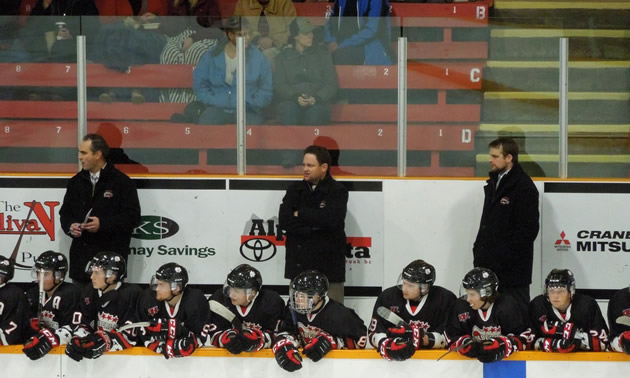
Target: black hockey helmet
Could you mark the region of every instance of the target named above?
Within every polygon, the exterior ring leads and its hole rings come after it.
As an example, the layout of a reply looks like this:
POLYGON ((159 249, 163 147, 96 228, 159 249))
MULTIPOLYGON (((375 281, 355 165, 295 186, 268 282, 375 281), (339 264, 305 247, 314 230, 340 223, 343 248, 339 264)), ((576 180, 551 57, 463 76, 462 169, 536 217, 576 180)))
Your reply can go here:
POLYGON ((418 284, 421 296, 426 295, 433 284, 435 280, 435 269, 432 265, 427 263, 423 260, 419 259, 420 260, 415 260, 408 264, 403 270, 398 280, 398 287, 402 290, 403 280, 413 283, 418 284))
POLYGON ((420 284, 428 284, 430 288, 434 284, 436 275, 435 269, 432 265, 428 263, 423 260, 419 259, 420 260, 415 260, 408 264, 403 270, 401 274, 401 278, 406 280, 412 282, 420 284))
POLYGON ((95 267, 101 268, 105 273, 105 277, 108 278, 115 274, 116 276, 116 282, 122 280, 126 274, 126 263, 124 258, 120 255, 114 252, 104 251, 96 254, 88 263, 86 267, 86 271, 88 274, 92 273, 92 269, 95 267))
POLYGON ((0 277, 4 277, 2 283, 6 283, 14 277, 14 264, 10 259, 0 255, 0 277))
POLYGON ((291 281, 289 293, 290 305, 293 310, 299 313, 306 314, 310 313, 318 302, 313 303, 313 296, 318 295, 321 302, 327 294, 329 285, 327 277, 322 273, 316 270, 309 270, 299 274, 291 281))
POLYGON ((33 268, 33 278, 37 278, 37 271, 52 271, 56 280, 60 280, 61 281, 65 279, 65 276, 68 270, 68 260, 63 254, 49 250, 49 251, 44 252, 36 259, 35 264, 33 268))
POLYGON ((241 264, 233 269, 228 275, 226 281, 226 285, 232 288, 247 289, 252 289, 256 291, 260 291, 262 284, 262 277, 259 271, 253 267, 248 264, 241 264))
POLYGON ((186 268, 176 263, 172 262, 163 265, 158 269, 152 279, 151 286, 155 288, 157 284, 157 280, 169 282, 171 286, 171 290, 175 290, 179 288, 180 291, 184 289, 188 282, 188 274, 186 268))
POLYGON ((571 270, 567 269, 552 269, 545 280, 545 294, 547 294, 549 288, 557 287, 562 288, 566 288, 572 297, 575 292, 576 286, 575 278, 571 270))
POLYGON ((490 270, 491 269, 477 267, 471 270, 467 273, 462 281, 463 288, 477 291, 483 300, 494 300, 498 295, 498 279, 495 273, 490 270))

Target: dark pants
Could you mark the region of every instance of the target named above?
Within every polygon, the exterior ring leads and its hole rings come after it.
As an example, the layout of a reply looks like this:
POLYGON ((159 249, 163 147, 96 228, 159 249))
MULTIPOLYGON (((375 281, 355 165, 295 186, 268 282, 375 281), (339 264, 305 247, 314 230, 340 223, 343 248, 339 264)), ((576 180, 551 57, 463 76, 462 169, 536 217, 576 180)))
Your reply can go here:
POLYGON ((304 107, 300 106, 296 101, 285 101, 277 104, 277 116, 280 123, 284 125, 321 125, 330 123, 331 113, 329 104, 316 104, 312 106, 304 107))
POLYGON ((511 296, 517 303, 522 314, 525 316, 524 321, 527 322, 528 320, 527 314, 530 301, 529 285, 526 286, 506 287, 499 286, 498 290, 501 295, 511 296))
MULTIPOLYGON (((219 125, 236 123, 236 112, 232 113, 227 112, 223 109, 212 106, 208 106, 202 113, 199 118, 198 124, 209 125, 219 125)), ((250 125, 263 124, 264 120, 263 116, 258 112, 249 108, 246 111, 246 124, 250 125)))

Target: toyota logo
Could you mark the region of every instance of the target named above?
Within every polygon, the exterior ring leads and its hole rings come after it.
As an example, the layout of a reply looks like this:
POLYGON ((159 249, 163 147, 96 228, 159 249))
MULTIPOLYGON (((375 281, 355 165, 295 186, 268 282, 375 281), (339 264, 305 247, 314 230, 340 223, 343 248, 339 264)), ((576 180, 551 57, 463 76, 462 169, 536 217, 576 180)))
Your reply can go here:
POLYGON ((246 259, 250 261, 257 262, 267 261, 274 257, 277 251, 275 244, 268 240, 263 238, 252 238, 246 240, 241 244, 240 249, 240 254, 246 259))

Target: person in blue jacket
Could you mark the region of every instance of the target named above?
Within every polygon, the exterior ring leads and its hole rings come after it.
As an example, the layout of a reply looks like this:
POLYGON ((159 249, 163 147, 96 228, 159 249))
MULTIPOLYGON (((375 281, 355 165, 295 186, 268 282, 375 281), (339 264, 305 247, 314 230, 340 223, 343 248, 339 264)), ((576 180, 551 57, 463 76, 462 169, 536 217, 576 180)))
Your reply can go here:
POLYGON ((331 14, 325 27, 324 40, 328 47, 329 52, 333 54, 334 64, 367 65, 392 65, 392 58, 390 26, 390 7, 389 0, 335 0, 331 14))
POLYGON ((206 106, 199 118, 198 124, 227 124, 236 122, 236 108, 237 66, 236 41, 238 36, 244 36, 246 45, 246 65, 245 69, 246 85, 246 123, 251 124, 260 124, 265 121, 261 110, 271 103, 273 89, 271 65, 258 49, 249 45, 249 32, 245 18, 232 17, 225 21, 223 28, 228 40, 225 44, 218 45, 204 54, 193 75, 193 90, 199 101, 206 106))

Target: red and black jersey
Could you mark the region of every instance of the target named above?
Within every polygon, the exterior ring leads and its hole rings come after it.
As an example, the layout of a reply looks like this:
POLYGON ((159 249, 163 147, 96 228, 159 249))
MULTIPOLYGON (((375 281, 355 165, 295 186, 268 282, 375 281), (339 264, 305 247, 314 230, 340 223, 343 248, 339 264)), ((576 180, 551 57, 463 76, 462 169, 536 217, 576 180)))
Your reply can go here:
MULTIPOLYGON (((55 331, 60 340, 60 344, 66 344, 70 339, 72 332, 72 320, 74 312, 78 307, 80 295, 80 289, 76 286, 67 282, 62 282, 57 287, 51 297, 46 297, 40 318, 41 323, 39 327, 45 327, 55 331)), ((37 285, 26 292, 29 305, 29 318, 38 318, 39 289, 37 285)), ((35 335, 35 330, 31 328, 28 337, 35 335)))
POLYGON ((535 333, 537 339, 544 338, 561 338, 564 336, 555 332, 554 327, 564 328, 564 323, 572 323, 577 329, 576 337, 581 339, 580 349, 600 351, 606 349, 608 342, 608 329, 600 309, 595 300, 588 296, 577 293, 571 298, 571 303, 564 314, 553 307, 546 296, 540 295, 533 299, 529 306, 529 315, 532 328, 535 333), (594 344, 593 340, 597 340, 594 344))
POLYGON ((616 292, 610 300, 608 306, 607 316, 610 327, 610 343, 611 349, 620 352, 624 352, 619 342, 619 336, 624 332, 630 331, 630 326, 616 323, 616 319, 621 316, 626 316, 630 317, 630 288, 626 287, 616 292))
POLYGON ((432 333, 435 341, 432 347, 441 348, 445 346, 443 334, 449 308, 456 299, 456 296, 450 291, 442 287, 434 285, 430 288, 429 293, 418 302, 409 301, 403 298, 402 291, 396 286, 388 288, 379 295, 375 304, 369 329, 369 335, 370 343, 376 348, 380 340, 386 336, 388 328, 397 326, 381 318, 377 313, 377 309, 382 306, 390 310, 402 318, 405 322, 422 328, 424 331, 432 333))
MULTIPOLYGON (((138 301, 137 316, 137 320, 142 322, 163 319, 163 320, 176 319, 179 327, 193 333, 197 341, 198 345, 203 345, 208 337, 209 321, 209 305, 202 291, 191 287, 186 287, 179 301, 175 307, 171 307, 166 301, 160 302, 156 300, 154 291, 148 288, 141 294, 138 301)), ((161 349, 149 346, 159 341, 147 335, 139 335, 144 345, 161 354, 161 349)))
MULTIPOLYGON (((138 298, 142 291, 138 285, 118 282, 114 290, 109 291, 105 293, 90 286, 84 289, 79 304, 79 309, 75 312, 73 317, 74 335, 81 337, 85 336, 89 333, 97 331, 103 331, 108 332, 135 321, 138 298)), ((136 333, 137 329, 131 329, 124 332, 124 336, 127 342, 122 345, 115 345, 115 350, 125 349, 135 345, 136 333)))
POLYGON ((285 317, 281 324, 278 336, 290 335, 300 342, 302 346, 307 345, 311 340, 322 332, 324 332, 332 336, 336 344, 333 347, 337 349, 365 349, 367 329, 362 319, 352 309, 348 308, 332 299, 325 297, 325 302, 322 308, 312 313, 306 315, 294 312, 287 304, 285 317))
MULTIPOLYGON (((255 329, 259 329, 266 335, 264 348, 270 347, 269 343, 274 338, 284 314, 285 308, 285 303, 279 295, 274 291, 262 289, 247 307, 236 306, 232 304, 230 298, 225 296, 221 288, 214 293, 210 299, 214 300, 222 304, 229 309, 241 320, 243 328, 255 329)), ((211 322, 216 328, 211 331, 210 336, 210 345, 219 346, 218 341, 218 335, 225 330, 232 328, 232 324, 222 317, 216 314, 210 313, 211 322)))
POLYGON ((28 326, 27 309, 27 300, 23 291, 17 286, 7 283, 0 286, 0 346, 5 345, 15 345, 23 343, 25 331, 28 326))
POLYGON ((495 302, 489 307, 487 311, 480 310, 473 310, 466 300, 459 298, 453 304, 449 312, 446 326, 445 335, 449 346, 454 343, 460 338, 464 336, 470 336, 476 340, 486 340, 500 336, 516 336, 520 341, 519 350, 523 350, 527 345, 533 342, 533 336, 520 310, 518 305, 512 297, 508 296, 499 296, 495 302))

